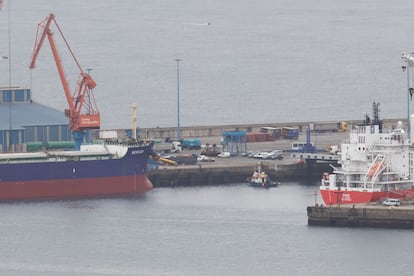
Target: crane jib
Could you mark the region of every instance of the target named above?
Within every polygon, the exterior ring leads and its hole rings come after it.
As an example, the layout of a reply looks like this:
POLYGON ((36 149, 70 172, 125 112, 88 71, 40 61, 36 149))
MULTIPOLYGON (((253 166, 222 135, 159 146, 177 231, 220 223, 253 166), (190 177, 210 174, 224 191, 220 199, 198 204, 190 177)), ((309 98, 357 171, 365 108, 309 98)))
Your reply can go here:
POLYGON ((50 14, 46 19, 39 23, 36 35, 35 43, 30 69, 34 69, 36 60, 44 41, 48 39, 61 81, 66 96, 68 107, 65 111, 65 116, 69 118, 69 126, 73 132, 77 132, 92 129, 100 129, 100 116, 97 108, 92 89, 97 85, 90 75, 84 72, 78 62, 74 54, 55 19, 55 14, 50 14), (72 94, 71 93, 64 73, 62 61, 59 56, 57 46, 54 39, 54 33, 52 30, 52 23, 56 23, 54 25, 71 54, 73 59, 80 71, 79 79, 72 94))

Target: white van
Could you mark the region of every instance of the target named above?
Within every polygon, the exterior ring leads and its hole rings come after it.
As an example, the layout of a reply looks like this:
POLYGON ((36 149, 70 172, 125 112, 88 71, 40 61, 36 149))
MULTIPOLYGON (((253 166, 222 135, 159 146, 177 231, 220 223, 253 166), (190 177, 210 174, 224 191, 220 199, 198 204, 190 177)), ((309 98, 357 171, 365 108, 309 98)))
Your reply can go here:
POLYGON ((383 205, 386 206, 398 206, 400 205, 400 201, 399 199, 387 198, 389 199, 385 199, 383 202, 383 205))

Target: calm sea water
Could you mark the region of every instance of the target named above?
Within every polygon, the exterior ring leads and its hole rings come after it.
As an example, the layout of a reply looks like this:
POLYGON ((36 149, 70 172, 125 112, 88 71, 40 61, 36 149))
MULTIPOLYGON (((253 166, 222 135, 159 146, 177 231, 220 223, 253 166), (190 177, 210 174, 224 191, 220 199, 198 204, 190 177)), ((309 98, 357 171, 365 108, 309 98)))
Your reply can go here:
MULTIPOLYGON (((362 119, 374 100, 380 102, 383 117, 405 117, 406 77, 401 71, 401 50, 414 51, 412 0, 330 1, 326 0, 192 1, 187 0, 121 1, 97 1, 6 0, 0 15, 0 55, 10 55, 13 69, 8 71, 7 60, 0 60, 0 86, 9 86, 9 71, 12 85, 32 87, 34 101, 63 110, 66 104, 49 47, 45 43, 33 74, 28 70, 37 24, 51 12, 56 14, 57 20, 83 68, 89 68, 98 85, 95 93, 102 116, 103 128, 129 128, 131 103, 137 101, 139 127, 176 126, 176 58, 180 58, 181 125, 197 125, 356 119, 362 119), (11 22, 11 55, 8 50, 8 18, 11 22)), ((156 189, 139 199, 114 199, 7 204, 0 204, 0 275, 410 275, 414 269, 412 258, 412 231, 393 230, 307 227, 306 206, 314 203, 315 184, 284 183, 280 188, 265 191, 251 189, 243 184, 223 187, 156 189)), ((58 39, 59 49, 70 85, 74 87, 78 72, 58 39)))
MULTIPOLYGON (((318 0, 310 2, 305 0, 209 1, 190 0, 168 1, 164 0, 144 1, 140 0, 98 1, 6 0, 0 15, 0 55, 8 55, 8 6, 10 5, 12 75, 10 84, 32 87, 34 100, 62 110, 67 106, 49 46, 45 43, 32 76, 27 68, 31 57, 37 24, 49 14, 53 12, 82 67, 93 69, 91 73, 97 82, 95 93, 102 116, 102 128, 117 128, 130 127, 131 103, 136 100, 138 107, 138 123, 139 127, 177 126, 177 92, 176 59, 180 58, 180 117, 182 126, 226 124, 293 122, 312 120, 340 120, 361 119, 371 108, 372 101, 381 102, 382 117, 395 118, 406 117, 406 76, 401 69, 401 51, 414 51, 412 0, 376 0, 358 1, 318 0)), ((59 49, 70 86, 74 87, 79 71, 68 56, 64 46, 60 44, 59 49)), ((9 85, 7 60, 0 60, 0 87, 9 85)))
POLYGON ((111 199, 8 204, 0 204, 0 275, 322 275, 411 275, 414 268, 412 260, 412 230, 363 229, 312 227, 307 226, 306 206, 314 204, 315 186, 296 183, 284 183, 280 187, 268 190, 253 189, 244 184, 223 187, 169 188, 154 189, 143 198, 135 199, 111 199))

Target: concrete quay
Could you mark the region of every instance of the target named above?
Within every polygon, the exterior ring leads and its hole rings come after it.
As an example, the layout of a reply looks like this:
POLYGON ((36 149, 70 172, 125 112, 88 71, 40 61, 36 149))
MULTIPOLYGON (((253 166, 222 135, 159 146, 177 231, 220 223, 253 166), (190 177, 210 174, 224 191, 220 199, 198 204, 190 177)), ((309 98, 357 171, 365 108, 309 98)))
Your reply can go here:
POLYGON ((412 202, 395 207, 390 207, 382 206, 376 203, 374 204, 354 205, 350 206, 346 205, 336 206, 311 206, 307 207, 308 225, 313 226, 350 227, 366 227, 387 228, 410 229, 414 229, 414 207, 412 202))
MULTIPOLYGON (((328 165, 338 162, 328 154, 324 154, 325 162, 320 162, 312 159, 313 155, 309 158, 298 153, 293 153, 286 151, 283 160, 262 160, 238 156, 227 158, 215 158, 215 162, 199 162, 195 165, 181 165, 177 167, 161 166, 157 169, 148 172, 148 176, 155 187, 205 185, 238 183, 246 181, 246 178, 251 176, 259 161, 263 161, 263 167, 267 174, 275 181, 281 181, 297 179, 319 179, 323 172, 332 170, 328 165), (300 161, 301 157, 308 158, 306 162, 300 161)), ((340 145, 342 141, 349 138, 349 132, 334 131, 339 129, 341 122, 327 122, 274 123, 269 124, 213 126, 185 127, 181 128, 182 138, 199 138, 203 144, 215 144, 220 145, 223 131, 234 130, 244 130, 248 133, 260 131, 261 127, 270 126, 297 126, 300 131, 298 140, 279 139, 274 141, 258 142, 247 142, 247 152, 271 151, 276 149, 291 150, 293 142, 306 141, 306 130, 308 126, 312 126, 313 130, 310 135, 311 141, 318 150, 325 150, 331 145, 340 145)), ((158 138, 177 137, 177 128, 161 128, 145 129, 141 130, 141 137, 158 138)), ((384 129, 395 125, 400 119, 383 120, 384 129)), ((353 125, 362 123, 362 121, 347 121, 348 129, 351 129, 353 125)), ((196 150, 188 150, 179 154, 201 154, 196 150)))
MULTIPOLYGON (((319 179, 324 171, 331 170, 329 166, 329 162, 320 164, 315 162, 306 163, 302 162, 290 152, 285 152, 283 160, 265 160, 236 156, 228 158, 223 158, 215 157, 215 162, 199 162, 195 165, 180 165, 176 167, 166 165, 160 166, 156 169, 148 172, 148 177, 155 187, 185 186, 204 185, 216 185, 246 182, 246 178, 250 177, 257 166, 258 162, 262 162, 262 167, 273 180, 282 182, 288 180, 311 179, 319 179)), ((340 144, 342 140, 349 136, 347 132, 328 132, 326 133, 313 133, 311 136, 312 143, 319 149, 326 149, 329 145, 340 144)), ((287 150, 291 149, 291 143, 297 140, 275 140, 277 141, 257 142, 247 142, 247 150, 252 152, 267 151, 278 149, 287 150)), ((221 136, 202 137, 202 143, 220 144, 221 136)), ((196 155, 200 154, 200 150, 187 150, 179 154, 185 155, 192 154, 196 155)), ((300 133, 299 141, 305 141, 304 134, 300 133)))

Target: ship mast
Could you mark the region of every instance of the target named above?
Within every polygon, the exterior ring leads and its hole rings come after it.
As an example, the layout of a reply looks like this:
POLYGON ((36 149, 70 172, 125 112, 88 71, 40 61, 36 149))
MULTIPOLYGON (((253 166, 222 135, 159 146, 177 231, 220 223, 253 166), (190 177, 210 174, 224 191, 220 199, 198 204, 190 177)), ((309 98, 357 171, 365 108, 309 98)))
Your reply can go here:
POLYGON ((382 130, 382 122, 379 117, 379 107, 380 103, 373 102, 373 115, 372 124, 374 125, 378 125, 379 127, 379 131, 381 134, 382 130))
POLYGON ((136 143, 137 139, 137 132, 136 134, 137 126, 137 119, 136 114, 137 104, 134 102, 133 101, 132 108, 132 138, 136 143))

